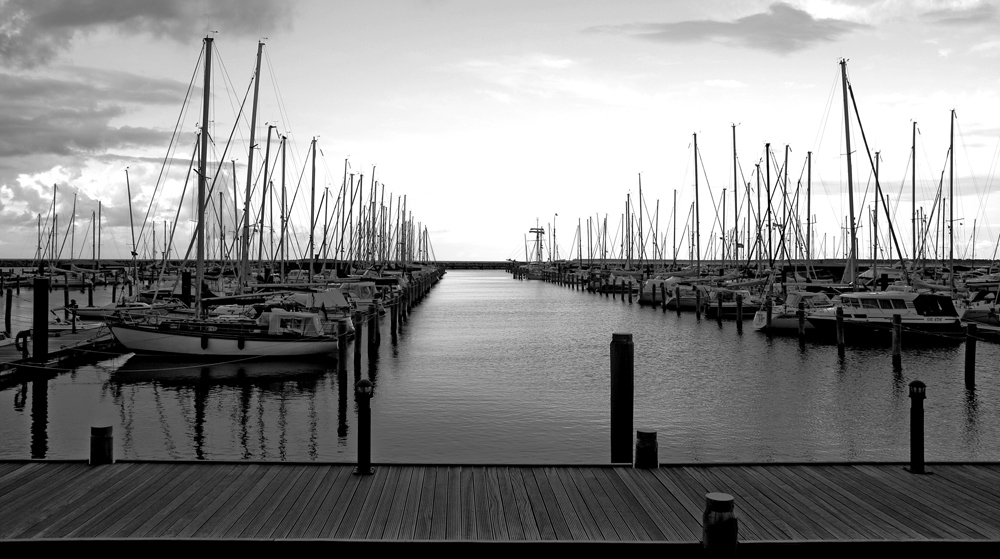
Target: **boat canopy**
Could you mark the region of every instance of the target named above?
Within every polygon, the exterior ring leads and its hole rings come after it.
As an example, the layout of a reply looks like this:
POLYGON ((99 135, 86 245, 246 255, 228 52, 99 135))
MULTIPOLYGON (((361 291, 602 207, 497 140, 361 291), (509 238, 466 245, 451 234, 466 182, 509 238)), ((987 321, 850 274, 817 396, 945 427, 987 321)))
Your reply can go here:
POLYGON ((325 308, 331 310, 339 308, 351 307, 341 290, 334 289, 319 292, 311 292, 293 293, 283 298, 283 300, 297 303, 302 306, 310 309, 325 308))
POLYGON ((323 328, 319 316, 314 313, 291 312, 273 308, 270 312, 263 312, 257 320, 258 325, 268 327, 268 334, 272 335, 289 334, 296 334, 307 337, 323 336, 323 328))

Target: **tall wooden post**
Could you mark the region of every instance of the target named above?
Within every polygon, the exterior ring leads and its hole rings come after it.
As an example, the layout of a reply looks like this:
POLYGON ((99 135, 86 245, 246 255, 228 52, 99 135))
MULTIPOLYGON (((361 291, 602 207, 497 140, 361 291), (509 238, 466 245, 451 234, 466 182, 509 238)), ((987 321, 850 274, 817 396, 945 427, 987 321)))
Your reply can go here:
POLYGON ((804 301, 799 301, 798 306, 797 312, 798 326, 798 336, 800 341, 804 341, 806 333, 806 320, 805 305, 804 301))
POLYGON ((337 322, 338 357, 338 374, 345 374, 347 369, 347 330, 348 332, 347 325, 343 320, 337 322))
POLYGON ((736 305, 736 317, 737 333, 742 335, 743 325, 743 296, 740 292, 735 295, 736 305))
POLYGON ((901 353, 902 319, 901 314, 894 314, 892 317, 892 360, 894 370, 901 370, 901 353))
POLYGON ((975 389, 976 349, 978 326, 974 323, 969 323, 966 328, 965 374, 965 385, 967 389, 975 389))
POLYGON ((354 345, 354 372, 355 378, 360 378, 362 361, 362 348, 364 336, 363 333, 363 325, 362 317, 363 315, 361 311, 356 311, 353 316, 355 330, 354 345))
POLYGON ((836 312, 836 339, 839 353, 843 355, 845 344, 844 315, 843 307, 837 307, 836 312))
POLYGON ((660 289, 661 287, 661 302, 662 312, 666 313, 667 307, 666 287, 665 284, 661 284, 660 289))
POLYGON ((610 346, 611 384, 610 396, 611 400, 611 423, 610 427, 611 441, 611 463, 632 463, 633 410, 634 400, 634 348, 631 333, 614 333, 610 346))
POLYGON ((926 385, 918 379, 909 383, 909 396, 911 400, 910 435, 910 473, 925 474, 924 453, 924 414, 923 401, 926 397, 926 385))
POLYGON ((371 463, 371 414, 370 403, 373 392, 373 386, 370 380, 366 378, 358 381, 355 386, 355 396, 358 407, 358 438, 357 447, 358 459, 357 466, 353 473, 357 475, 370 475, 374 473, 371 463))
POLYGON ((48 299, 50 278, 42 276, 35 276, 34 281, 33 319, 32 334, 33 339, 32 350, 33 361, 44 362, 48 360, 48 324, 49 306, 48 299))
POLYGON ((9 335, 13 336, 12 329, 12 306, 13 290, 7 287, 5 297, 4 324, 4 331, 9 335))

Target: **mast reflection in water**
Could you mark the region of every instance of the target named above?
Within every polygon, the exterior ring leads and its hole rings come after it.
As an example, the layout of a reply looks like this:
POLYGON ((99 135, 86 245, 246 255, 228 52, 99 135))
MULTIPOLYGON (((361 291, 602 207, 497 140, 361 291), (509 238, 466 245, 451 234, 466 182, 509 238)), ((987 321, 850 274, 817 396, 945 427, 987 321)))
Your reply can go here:
MULTIPOLYGON (((450 271, 413 312, 396 340, 384 334, 377 356, 362 348, 359 375, 355 375, 353 343, 344 372, 339 374, 335 357, 308 361, 185 363, 169 358, 125 355, 0 390, 0 458, 86 459, 90 426, 114 426, 117 458, 158 459, 354 461, 357 414, 352 387, 362 376, 372 380, 372 458, 375 462, 472 463, 593 463, 609 461, 609 345, 612 332, 632 332, 635 345, 635 428, 658 430, 659 455, 662 461, 730 461, 909 460, 909 381, 926 382, 926 455, 928 460, 1000 460, 1000 372, 988 364, 1000 363, 1000 344, 978 343, 977 389, 966 391, 963 378, 964 347, 904 347, 901 371, 893 371, 890 347, 850 347, 841 359, 834 345, 764 335, 747 327, 739 335, 733 322, 700 321, 692 314, 678 315, 537 281, 517 281, 501 271, 450 271)), ((382 317, 382 334, 389 333, 389 315, 382 317)))

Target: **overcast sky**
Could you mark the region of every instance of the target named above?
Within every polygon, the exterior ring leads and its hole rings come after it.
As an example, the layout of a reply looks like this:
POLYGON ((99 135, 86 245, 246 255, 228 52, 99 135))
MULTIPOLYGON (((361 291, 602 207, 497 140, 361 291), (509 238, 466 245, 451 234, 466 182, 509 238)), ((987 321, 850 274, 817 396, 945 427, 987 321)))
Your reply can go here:
MULTIPOLYGON (((677 191, 678 245, 694 197, 693 134, 698 134, 701 247, 707 258, 722 217, 713 207, 726 189, 726 228, 733 227, 733 123, 736 131, 741 221, 746 217, 745 181, 756 204, 756 163, 764 174, 764 146, 768 141, 779 166, 789 145, 789 182, 805 184, 805 154, 813 152, 812 207, 816 220, 815 253, 831 255, 848 207, 839 59, 845 58, 869 148, 881 151, 880 176, 903 246, 911 253, 909 168, 912 122, 917 121, 917 205, 929 212, 947 160, 950 110, 955 109, 956 254, 968 257, 976 221, 976 257, 992 257, 998 235, 997 151, 1000 134, 1000 3, 992 1, 653 1, 515 0, 331 1, 90 0, 86 2, 5 0, 0 9, 0 257, 35 257, 38 219, 50 222, 53 184, 57 185, 60 244, 77 200, 74 255, 91 256, 90 222, 102 202, 102 257, 125 257, 131 246, 125 168, 133 200, 132 215, 140 248, 152 241, 149 223, 156 223, 156 243, 162 246, 163 222, 181 221, 175 247, 186 248, 193 218, 189 195, 176 213, 200 117, 200 89, 185 103, 206 34, 211 32, 216 44, 212 136, 216 157, 221 155, 252 76, 257 40, 265 41, 254 167, 263 159, 268 122, 288 138, 288 197, 299 184, 291 219, 303 249, 308 227, 309 172, 304 166, 312 137, 318 137, 317 191, 339 192, 347 158, 352 171, 386 185, 386 201, 404 195, 415 218, 426 225, 438 260, 523 259, 525 233, 538 222, 549 231, 555 222, 560 257, 578 256, 573 237, 580 221, 587 255, 587 218, 606 220, 612 245, 629 194, 636 200, 641 172, 645 235, 653 228, 671 245, 673 200, 677 191), (176 124, 176 149, 167 154, 176 124), (162 161, 174 162, 161 178, 162 161)), ((871 171, 856 123, 851 136, 862 247, 870 242, 871 171)), ((236 161, 238 186, 245 185, 248 131, 244 123, 223 159, 236 161)), ((219 184, 228 213, 223 225, 233 228, 232 183, 227 170, 219 184)))

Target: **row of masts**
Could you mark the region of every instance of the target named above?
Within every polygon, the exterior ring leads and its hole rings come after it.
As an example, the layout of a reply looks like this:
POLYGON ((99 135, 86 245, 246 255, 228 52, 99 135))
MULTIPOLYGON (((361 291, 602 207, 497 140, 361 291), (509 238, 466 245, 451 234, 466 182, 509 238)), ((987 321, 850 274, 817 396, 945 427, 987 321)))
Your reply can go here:
MULTIPOLYGON (((812 210, 812 151, 807 152, 802 171, 794 185, 790 176, 789 145, 784 146, 783 160, 779 162, 769 143, 765 143, 764 153, 754 165, 751 180, 740 180, 741 171, 737 154, 736 124, 732 124, 732 166, 733 170, 732 209, 733 223, 727 228, 727 189, 723 187, 721 199, 711 201, 715 212, 710 240, 705 252, 701 247, 700 170, 704 166, 698 147, 698 135, 693 133, 694 196, 678 241, 677 190, 673 191, 673 208, 667 224, 673 240, 667 238, 668 231, 660 229, 660 200, 651 216, 645 204, 641 172, 638 177, 638 204, 628 192, 617 229, 608 227, 608 215, 588 217, 585 224, 579 219, 572 246, 579 264, 600 264, 612 260, 624 262, 627 269, 655 262, 659 266, 676 265, 682 244, 687 244, 687 259, 700 275, 702 257, 706 254, 730 267, 756 267, 758 272, 797 260, 808 263, 817 258, 815 229, 817 217, 812 210), (805 215, 801 212, 804 197, 805 215)), ((902 264, 909 259, 911 266, 900 266, 905 276, 920 264, 926 267, 928 256, 944 260, 946 247, 949 270, 954 266, 954 132, 955 111, 951 110, 951 129, 947 160, 949 193, 945 197, 943 189, 944 169, 930 210, 917 206, 916 149, 917 123, 913 122, 909 166, 912 206, 910 252, 904 252, 891 218, 890 199, 883 191, 879 176, 880 152, 870 150, 847 73, 846 60, 841 60, 844 120, 849 124, 853 110, 874 180, 875 198, 869 213, 872 264, 877 267, 880 259, 902 264), (884 252, 879 252, 879 222, 888 224, 884 252), (950 212, 945 220, 945 206, 950 212)), ((857 283, 857 262, 860 257, 854 192, 855 188, 852 156, 846 158, 849 210, 843 221, 840 251, 833 238, 833 255, 840 254, 849 263, 844 282, 857 283)), ((531 229, 536 236, 534 258, 541 262, 543 228, 531 229)), ((844 138, 846 153, 852 154, 851 125, 846 125, 844 138)), ((550 260, 558 251, 553 229, 550 260)), ((828 245, 824 234, 822 253, 825 259, 828 245)))

